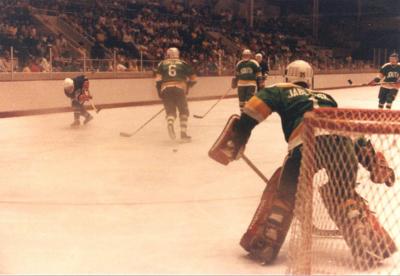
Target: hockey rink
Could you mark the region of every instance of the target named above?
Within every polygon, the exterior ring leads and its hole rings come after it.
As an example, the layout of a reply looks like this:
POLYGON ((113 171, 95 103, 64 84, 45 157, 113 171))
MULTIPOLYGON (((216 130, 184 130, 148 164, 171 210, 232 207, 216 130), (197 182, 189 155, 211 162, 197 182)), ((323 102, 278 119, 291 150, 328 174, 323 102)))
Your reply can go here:
MULTIPOLYGON (((188 132, 193 138, 191 143, 183 144, 169 141, 164 114, 160 115, 135 135, 129 138, 120 137, 119 132, 133 132, 163 107, 159 105, 101 110, 89 124, 78 129, 70 129, 73 113, 65 113, 1 119, 0 178, 0 274, 208 274, 286 274, 287 243, 272 266, 263 266, 250 259, 238 243, 247 228, 258 205, 265 184, 241 159, 226 166, 220 165, 207 156, 208 151, 220 133, 230 115, 238 112, 237 98, 222 101, 203 119, 190 118, 188 132)), ((273 115, 254 130, 246 149, 246 154, 268 178, 282 162, 287 151, 278 115, 273 115)), ((363 87, 326 91, 335 97, 341 107, 376 108, 378 87, 363 87)), ((191 114, 202 115, 216 100, 189 102, 191 114)), ((398 99, 393 106, 394 111, 400 108, 398 99)))

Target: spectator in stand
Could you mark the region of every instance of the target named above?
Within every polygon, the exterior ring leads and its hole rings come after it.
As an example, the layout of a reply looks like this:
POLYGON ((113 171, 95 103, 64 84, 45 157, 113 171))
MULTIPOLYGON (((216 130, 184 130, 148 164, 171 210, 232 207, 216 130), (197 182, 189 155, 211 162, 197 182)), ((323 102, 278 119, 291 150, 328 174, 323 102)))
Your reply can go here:
POLYGON ((4 55, 0 59, 0 72, 11 72, 12 65, 9 52, 7 51, 5 51, 4 55))

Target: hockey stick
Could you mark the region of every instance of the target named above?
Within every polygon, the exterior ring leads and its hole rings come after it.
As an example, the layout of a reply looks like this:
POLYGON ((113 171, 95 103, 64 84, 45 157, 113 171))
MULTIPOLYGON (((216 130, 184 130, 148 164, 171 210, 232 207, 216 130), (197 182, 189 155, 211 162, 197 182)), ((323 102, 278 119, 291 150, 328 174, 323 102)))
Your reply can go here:
POLYGON ((93 109, 93 111, 94 109, 96 113, 99 113, 102 108, 97 108, 93 102, 94 101, 90 100, 90 104, 93 109))
MULTIPOLYGON (((357 86, 378 86, 384 84, 391 84, 393 85, 400 84, 400 82, 375 82, 371 81, 368 83, 362 83, 357 86)), ((346 80, 351 87, 353 85, 353 81, 350 79, 346 80)))
MULTIPOLYGON (((312 233, 315 235, 323 237, 336 237, 341 236, 340 230, 336 229, 321 229, 313 225, 312 228, 312 233)), ((249 159, 243 152, 241 156, 241 157, 252 170, 268 185, 269 180, 265 176, 249 159)))
POLYGON ((193 115, 194 118, 202 119, 203 118, 217 105, 220 101, 226 97, 228 93, 233 89, 231 88, 229 88, 213 105, 202 115, 193 115))
POLYGON ((138 128, 138 129, 131 133, 121 132, 120 131, 120 136, 125 137, 130 137, 137 133, 138 132, 149 123, 154 119, 160 114, 164 111, 164 108, 163 108, 160 110, 148 120, 138 128))

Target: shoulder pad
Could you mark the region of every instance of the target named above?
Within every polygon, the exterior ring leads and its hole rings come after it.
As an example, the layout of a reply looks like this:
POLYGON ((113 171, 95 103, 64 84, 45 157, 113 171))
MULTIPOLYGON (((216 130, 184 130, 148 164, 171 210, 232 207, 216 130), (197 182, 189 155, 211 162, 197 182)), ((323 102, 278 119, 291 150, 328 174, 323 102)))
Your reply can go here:
POLYGON ((239 60, 236 65, 237 66, 243 62, 245 61, 243 60, 239 60))
POLYGON ((258 62, 255 60, 254 59, 250 59, 249 61, 256 64, 258 67, 260 66, 258 62))
POLYGON ((276 86, 274 87, 282 88, 286 88, 301 87, 299 86, 298 86, 292 83, 282 82, 284 83, 276 83, 270 86, 271 87, 276 86))

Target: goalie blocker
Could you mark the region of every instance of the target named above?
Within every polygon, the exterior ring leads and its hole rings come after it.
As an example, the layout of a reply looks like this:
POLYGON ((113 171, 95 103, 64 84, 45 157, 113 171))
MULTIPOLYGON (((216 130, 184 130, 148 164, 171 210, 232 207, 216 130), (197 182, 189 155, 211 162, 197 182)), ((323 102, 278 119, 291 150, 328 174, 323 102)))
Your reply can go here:
POLYGON ((235 114, 230 117, 226 125, 218 138, 214 144, 211 148, 208 153, 209 157, 213 159, 219 163, 224 165, 228 165, 232 161, 238 158, 241 152, 243 152, 245 144, 247 141, 248 137, 241 136, 237 129, 237 123, 240 117, 235 114))

